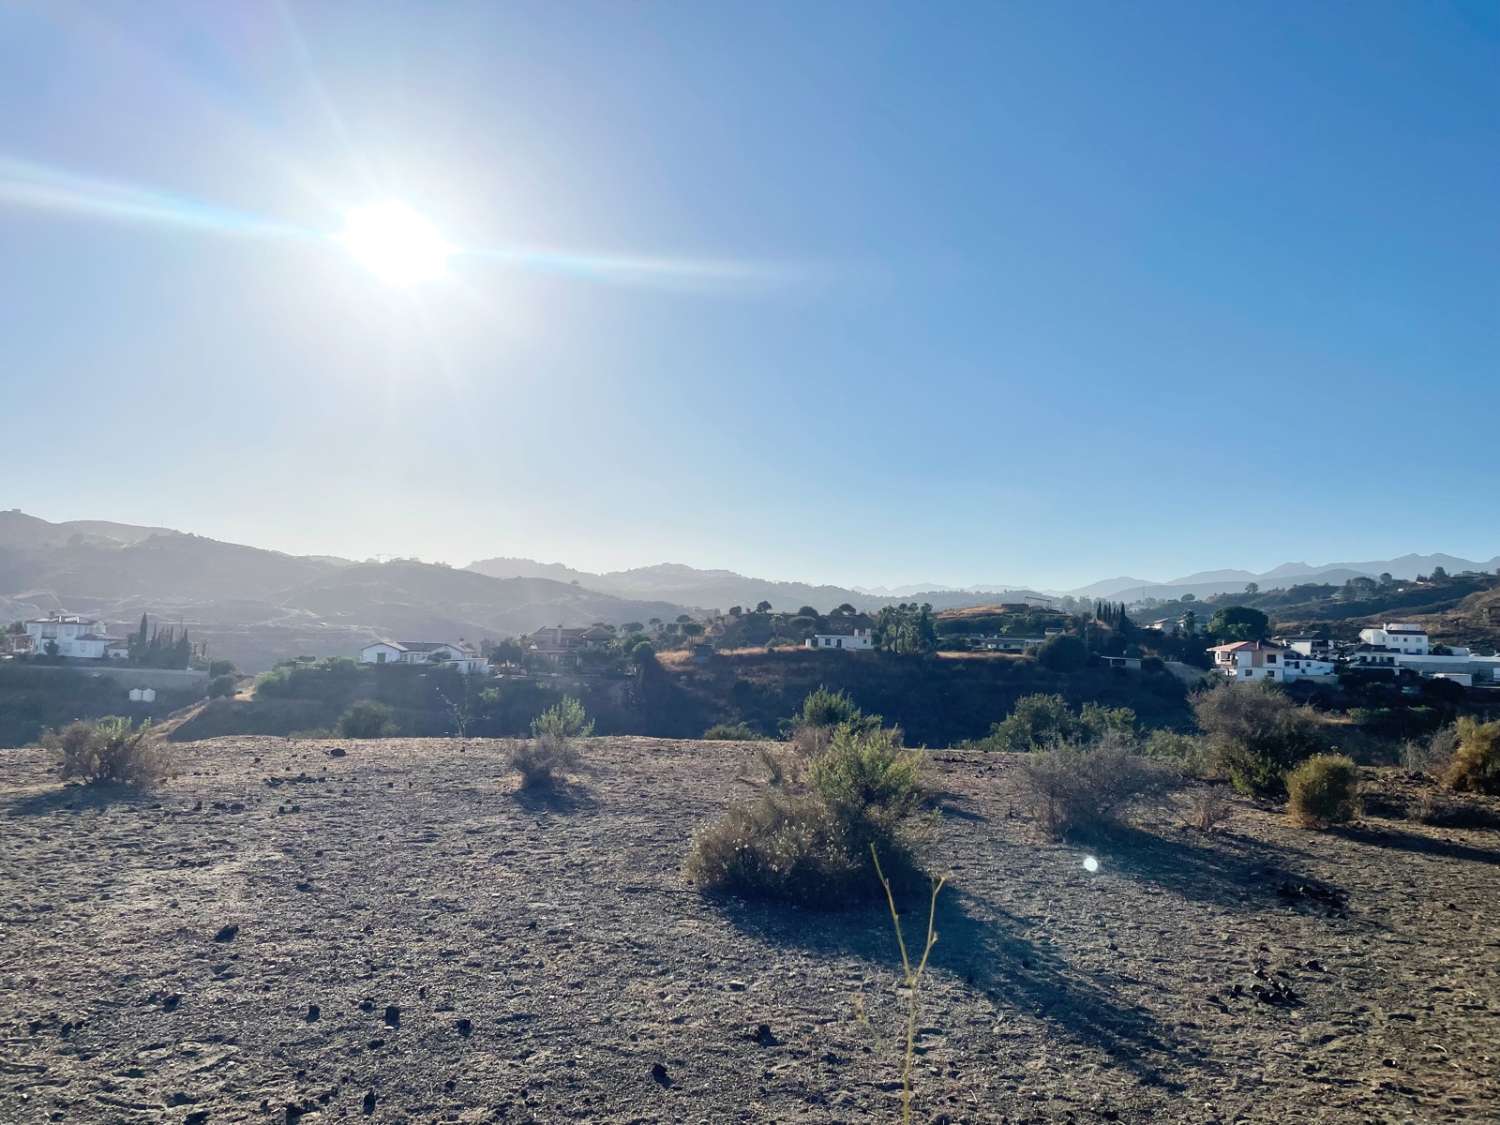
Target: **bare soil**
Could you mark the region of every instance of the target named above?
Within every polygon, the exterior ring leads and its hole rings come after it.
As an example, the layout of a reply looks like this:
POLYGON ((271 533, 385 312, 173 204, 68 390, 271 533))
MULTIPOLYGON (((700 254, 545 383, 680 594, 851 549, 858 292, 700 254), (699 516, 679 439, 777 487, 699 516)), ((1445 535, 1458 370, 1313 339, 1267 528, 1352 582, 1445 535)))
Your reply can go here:
MULTIPOLYGON (((761 784, 750 746, 594 738, 575 784, 552 797, 513 793, 498 743, 416 740, 309 742, 231 737, 173 747, 181 774, 148 796, 62 786, 42 751, 12 751, 0 765, 0 1122, 328 1121, 858 1122, 899 1119, 901 1010, 895 941, 882 907, 836 915, 703 898, 679 873, 694 827, 761 784)), ((922 1121, 1495 1121, 1500 1097, 1500 833, 1373 820, 1347 832, 1305 833, 1242 801, 1227 829, 1209 836, 1180 828, 1169 809, 1094 847, 1099 872, 1085 871, 1083 848, 1040 843, 1014 796, 1015 762, 1006 755, 934 753, 929 777, 941 794, 927 854, 952 879, 941 900, 932 974, 922 990, 915 1119, 922 1121)), ((926 904, 911 902, 905 925, 915 936, 926 904)))

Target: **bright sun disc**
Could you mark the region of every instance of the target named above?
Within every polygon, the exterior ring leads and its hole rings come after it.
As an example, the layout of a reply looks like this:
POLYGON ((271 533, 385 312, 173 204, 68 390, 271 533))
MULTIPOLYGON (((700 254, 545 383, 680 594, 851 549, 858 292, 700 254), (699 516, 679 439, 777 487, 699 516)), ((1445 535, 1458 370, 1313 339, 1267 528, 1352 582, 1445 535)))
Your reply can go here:
POLYGON ((384 280, 396 284, 410 284, 433 280, 443 275, 451 249, 431 222, 403 203, 389 202, 359 208, 348 213, 341 239, 354 258, 384 280))

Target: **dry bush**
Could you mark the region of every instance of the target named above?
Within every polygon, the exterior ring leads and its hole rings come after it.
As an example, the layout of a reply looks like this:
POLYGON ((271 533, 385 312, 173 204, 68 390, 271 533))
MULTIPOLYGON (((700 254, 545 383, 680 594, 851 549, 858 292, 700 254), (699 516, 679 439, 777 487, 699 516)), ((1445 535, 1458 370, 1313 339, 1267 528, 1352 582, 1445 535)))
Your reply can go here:
POLYGON ((1231 797, 1221 786, 1199 785, 1189 792, 1183 818, 1184 823, 1190 828, 1204 832, 1210 832, 1229 820, 1233 812, 1233 803, 1231 797))
POLYGON ((1444 784, 1453 790, 1500 794, 1500 721, 1481 723, 1470 717, 1459 718, 1457 725, 1458 746, 1443 777, 1444 784))
POLYGON ((160 780, 166 773, 167 763, 160 746, 150 738, 147 725, 134 730, 127 718, 106 718, 93 722, 74 722, 58 731, 48 731, 41 744, 62 754, 62 776, 66 779, 80 779, 89 784, 121 784, 147 787, 160 780))
POLYGON ((805 782, 806 770, 806 762, 797 751, 778 745, 757 747, 756 758, 767 771, 767 782, 771 787, 779 789, 793 789, 799 787, 805 782))
POLYGON ((837 728, 822 753, 806 767, 806 792, 791 792, 788 773, 780 774, 781 789, 732 806, 721 819, 697 832, 686 863, 686 875, 703 890, 831 908, 870 899, 881 887, 871 860, 871 847, 876 848, 893 881, 904 887, 919 883, 909 820, 922 798, 919 776, 920 754, 902 748, 896 731, 861 731, 837 728))
POLYGON ((507 765, 519 775, 521 789, 532 790, 553 788, 562 781, 561 775, 564 771, 576 768, 582 760, 572 740, 548 734, 528 740, 518 740, 511 744, 507 757, 507 765))
POLYGON ((1165 793, 1174 784, 1170 770, 1136 753, 1124 740, 1107 738, 1094 745, 1063 744, 1053 750, 1029 754, 1020 764, 1024 796, 1030 801, 1033 815, 1048 836, 1056 840, 1078 833, 1111 827, 1130 804, 1165 793))
POLYGON ((1344 755, 1316 755, 1303 762, 1288 774, 1286 780, 1289 796, 1287 811, 1292 822, 1303 828, 1322 828, 1351 821, 1359 812, 1359 770, 1352 759, 1344 755))

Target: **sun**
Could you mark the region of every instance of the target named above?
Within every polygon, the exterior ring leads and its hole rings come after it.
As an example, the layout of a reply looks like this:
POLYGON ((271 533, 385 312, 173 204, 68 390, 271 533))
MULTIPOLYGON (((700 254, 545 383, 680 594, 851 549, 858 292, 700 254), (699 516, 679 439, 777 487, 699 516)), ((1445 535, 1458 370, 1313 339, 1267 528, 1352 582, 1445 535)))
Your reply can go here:
POLYGON ((383 202, 354 209, 347 214, 341 240, 354 258, 382 279, 392 284, 407 285, 434 280, 443 276, 452 249, 430 221, 403 202, 383 202))

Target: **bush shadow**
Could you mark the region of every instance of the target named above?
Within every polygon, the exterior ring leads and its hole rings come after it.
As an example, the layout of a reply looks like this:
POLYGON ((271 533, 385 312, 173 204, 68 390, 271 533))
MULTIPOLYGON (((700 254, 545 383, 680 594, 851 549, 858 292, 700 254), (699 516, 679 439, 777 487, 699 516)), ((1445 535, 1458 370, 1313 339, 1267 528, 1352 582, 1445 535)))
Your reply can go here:
POLYGON ((1337 835, 1357 843, 1432 856, 1493 865, 1500 864, 1500 849, 1478 847, 1427 835, 1370 826, 1354 826, 1340 829, 1337 835))
POLYGON ((101 810, 118 805, 134 807, 154 803, 155 798, 135 787, 121 784, 96 784, 92 785, 66 785, 53 789, 49 789, 10 801, 6 807, 6 816, 17 817, 47 815, 62 812, 78 813, 101 810))
MULTIPOLYGON (((1056 953, 1021 935, 1031 922, 949 886, 939 896, 936 921, 939 940, 932 953, 930 969, 958 978, 997 1004, 1021 1010, 1074 1041, 1099 1051, 1147 1085, 1180 1088, 1164 1077, 1161 1069, 1181 1063, 1201 1064, 1203 1053, 1169 1042, 1150 1013, 1123 1000, 1108 979, 1074 967, 1056 953)), ((900 957, 885 900, 872 897, 869 907, 826 912, 767 901, 747 901, 716 895, 711 900, 724 918, 747 936, 771 946, 793 946, 820 958, 856 957, 900 976, 900 957)), ((925 896, 908 894, 902 922, 909 944, 925 925, 925 896)))
POLYGON ((1227 831, 1203 835, 1179 829, 1175 838, 1124 824, 1088 838, 1097 855, 1106 868, 1127 878, 1145 881, 1190 901, 1236 910, 1259 910, 1274 906, 1300 906, 1344 917, 1347 894, 1338 886, 1310 877, 1286 865, 1286 851, 1227 831))
POLYGON ((591 812, 597 810, 599 802, 588 789, 578 783, 559 780, 550 785, 516 789, 510 794, 518 806, 532 813, 550 813, 560 815, 571 815, 591 812))

